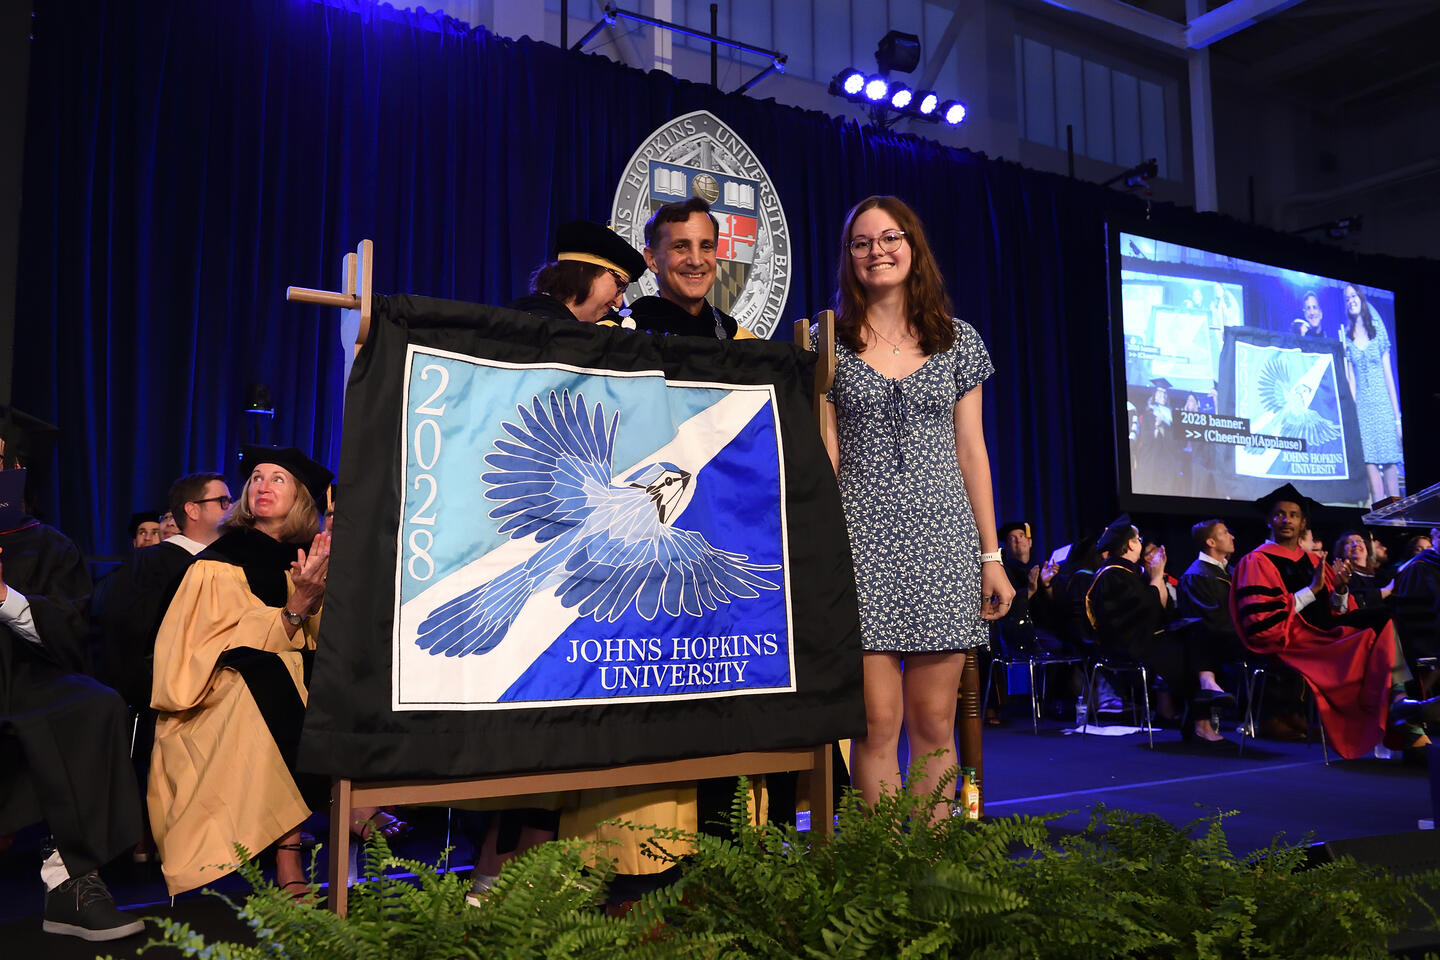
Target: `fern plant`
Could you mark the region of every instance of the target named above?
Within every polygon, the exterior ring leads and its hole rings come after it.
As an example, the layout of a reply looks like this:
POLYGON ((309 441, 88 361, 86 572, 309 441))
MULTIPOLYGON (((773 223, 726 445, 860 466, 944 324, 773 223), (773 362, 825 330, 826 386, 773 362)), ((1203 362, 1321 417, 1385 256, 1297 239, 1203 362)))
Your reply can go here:
MULTIPOLYGON (((188 925, 164 918, 150 918, 162 934, 139 949, 141 954, 162 946, 209 960, 275 960, 280 957, 316 960, 474 960, 494 957, 557 960, 569 958, 722 957, 724 937, 661 938, 637 916, 608 917, 601 908, 612 873, 589 866, 591 845, 575 841, 547 843, 510 860, 478 910, 465 903, 469 880, 424 862, 394 856, 379 830, 364 845, 362 882, 351 889, 347 916, 341 918, 323 908, 319 888, 312 882, 310 898, 299 899, 265 879, 245 848, 237 846, 238 869, 254 890, 241 905, 225 898, 252 930, 256 943, 210 942, 188 925), (415 879, 391 877, 391 870, 411 873, 415 879)), ((313 881, 318 847, 308 870, 313 881)))
MULTIPOLYGON (((928 813, 950 798, 954 772, 930 796, 890 793, 869 809, 851 792, 840 804, 835 837, 820 844, 791 828, 749 823, 740 793, 731 815, 732 841, 708 836, 685 837, 696 847, 678 884, 653 894, 640 908, 673 930, 731 937, 747 957, 908 957, 1027 958, 1361 958, 1386 956, 1386 937, 1401 929, 1419 889, 1440 887, 1437 871, 1404 879, 1348 859, 1307 869, 1305 847, 1278 843, 1240 858, 1231 853, 1222 828, 1227 813, 1212 813, 1179 828, 1157 816, 1096 807, 1084 832, 1055 842, 1045 825, 1060 816, 1018 816, 978 824, 958 817, 932 823, 928 813)), ((667 847, 684 834, 657 830, 652 855, 671 860, 667 847)))
POLYGON ((478 910, 464 904, 468 881, 422 862, 395 857, 377 830, 364 847, 364 882, 352 889, 348 917, 335 917, 315 902, 300 902, 264 879, 246 851, 237 847, 242 873, 255 890, 236 910, 252 930, 255 944, 212 943, 185 924, 155 919, 162 936, 141 950, 164 944, 185 956, 229 960, 362 960, 482 958, 769 958, 793 960, 948 957, 984 960, 1119 958, 1383 958, 1386 937, 1400 929, 1420 889, 1440 886, 1437 872, 1404 879, 1348 859, 1308 867, 1304 847, 1279 843, 1243 856, 1232 854, 1222 829, 1228 813, 1213 812, 1179 828, 1158 817, 1097 807, 1082 833, 1055 841, 1046 817, 1018 816, 980 823, 953 816, 932 822, 931 812, 951 799, 954 771, 929 796, 896 790, 868 808, 853 791, 841 799, 835 835, 826 843, 791 826, 752 824, 743 780, 730 810, 728 838, 645 827, 650 856, 683 867, 678 883, 646 895, 623 917, 608 917, 601 907, 612 875, 593 845, 572 841, 541 845, 508 862, 478 910), (392 869, 410 872, 414 880, 389 876, 392 869))

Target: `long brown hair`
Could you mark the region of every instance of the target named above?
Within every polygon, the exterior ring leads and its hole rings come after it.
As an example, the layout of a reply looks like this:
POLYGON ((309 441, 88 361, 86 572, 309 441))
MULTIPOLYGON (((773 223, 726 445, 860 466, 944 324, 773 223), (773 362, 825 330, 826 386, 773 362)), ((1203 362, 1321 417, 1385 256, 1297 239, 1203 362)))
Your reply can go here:
POLYGON ((1342 303, 1344 299, 1344 289, 1353 289, 1359 301, 1359 310, 1358 315, 1353 316, 1349 314, 1347 303, 1344 311, 1346 319, 1346 332, 1349 339, 1354 340, 1357 319, 1363 322, 1368 338, 1375 339, 1375 329, 1368 301, 1361 289, 1356 284, 1347 284, 1342 289, 1342 303))
POLYGON ((856 277, 848 245, 855 222, 865 212, 878 208, 893 216, 910 248, 912 259, 911 268, 905 282, 905 303, 909 322, 916 334, 920 350, 927 355, 948 350, 953 344, 955 336, 953 308, 918 215, 899 198, 892 196, 871 196, 857 204, 847 216, 840 240, 835 307, 837 338, 853 351, 863 351, 864 343, 861 334, 868 305, 865 292, 856 277))
MULTIPOLYGON (((277 466, 288 476, 295 489, 295 497, 275 539, 283 543, 309 543, 320 531, 320 518, 314 498, 306 487, 287 469, 277 466)), ((248 492, 252 478, 247 478, 239 496, 219 525, 222 530, 256 529, 257 521, 249 503, 248 492)))

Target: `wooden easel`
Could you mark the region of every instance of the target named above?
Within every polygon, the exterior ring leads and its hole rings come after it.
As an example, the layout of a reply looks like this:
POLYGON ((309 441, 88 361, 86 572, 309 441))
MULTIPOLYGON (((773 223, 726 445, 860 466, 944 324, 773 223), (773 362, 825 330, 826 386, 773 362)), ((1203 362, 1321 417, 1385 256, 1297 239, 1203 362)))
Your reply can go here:
MULTIPOLYGON (((804 773, 799 795, 809 800, 812 832, 822 839, 833 835, 834 790, 831 745, 827 743, 811 748, 749 752, 581 770, 454 779, 389 781, 362 781, 339 777, 332 784, 328 862, 329 879, 327 906, 343 917, 348 909, 348 858, 352 841, 349 829, 355 807, 426 803, 441 804, 473 799, 490 799, 578 789, 649 785, 736 776, 788 772, 804 773)), ((368 238, 344 258, 341 293, 289 286, 286 300, 337 307, 345 311, 341 326, 347 337, 354 329, 354 353, 347 358, 346 373, 369 334, 372 314, 373 244, 368 238)), ((826 311, 821 320, 822 340, 829 331, 828 373, 823 377, 817 372, 813 402, 818 415, 834 374, 833 320, 826 311)))

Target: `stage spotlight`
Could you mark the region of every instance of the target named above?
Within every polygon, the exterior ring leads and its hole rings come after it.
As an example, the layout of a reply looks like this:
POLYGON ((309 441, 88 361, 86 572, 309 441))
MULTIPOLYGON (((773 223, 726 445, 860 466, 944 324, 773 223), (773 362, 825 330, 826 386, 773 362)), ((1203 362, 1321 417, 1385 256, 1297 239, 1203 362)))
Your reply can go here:
POLYGON ((892 30, 885 35, 878 44, 875 56, 877 64, 882 72, 911 73, 919 63, 921 52, 919 36, 913 34, 892 30))
POLYGON ((920 115, 928 117, 933 115, 939 103, 938 95, 933 92, 927 91, 921 95, 918 107, 918 111, 920 115))
POLYGON ((846 95, 854 97, 860 94, 865 84, 865 74, 853 68, 847 68, 836 75, 833 82, 835 87, 846 95))
POLYGON ((940 111, 943 118, 946 123, 952 125, 959 125, 964 119, 966 115, 966 109, 964 105, 958 101, 950 100, 941 106, 940 111))
POLYGON ((885 100, 888 90, 888 81, 880 75, 873 75, 867 79, 864 85, 864 94, 871 102, 879 102, 885 100))
POLYGON ((893 109, 903 111, 911 104, 914 95, 912 90, 904 84, 895 84, 889 90, 889 104, 893 109))

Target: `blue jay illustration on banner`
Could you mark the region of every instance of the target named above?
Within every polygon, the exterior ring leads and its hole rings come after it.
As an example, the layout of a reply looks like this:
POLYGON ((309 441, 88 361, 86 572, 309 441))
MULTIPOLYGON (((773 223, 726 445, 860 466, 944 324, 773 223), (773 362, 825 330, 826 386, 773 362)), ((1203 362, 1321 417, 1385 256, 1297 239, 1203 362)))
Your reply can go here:
POLYGON ((611 480, 613 445, 620 418, 617 411, 606 424, 604 407, 596 403, 592 413, 583 397, 550 393, 547 404, 538 396, 516 408, 519 421, 502 424, 509 437, 495 440, 496 451, 484 457, 491 470, 479 478, 490 486, 486 497, 501 503, 489 513, 512 538, 531 536, 545 546, 523 563, 433 610, 419 626, 418 645, 432 654, 455 656, 484 654, 501 641, 526 601, 539 589, 555 588, 563 605, 597 621, 615 621, 631 607, 648 621, 660 612, 698 616, 733 597, 756 598, 758 589, 778 590, 778 586, 758 573, 780 566, 750 564, 744 556, 717 549, 700 533, 671 526, 694 479, 691 473, 668 461, 649 462, 617 484, 611 480))
POLYGON ((397 539, 393 685, 394 709, 478 710, 770 693, 795 689, 785 528, 783 451, 772 387, 669 381, 656 371, 593 370, 554 364, 517 365, 409 346, 400 525, 397 539))
POLYGON ((1330 353, 1237 341, 1235 351, 1236 416, 1248 418, 1251 434, 1282 438, 1301 448, 1296 450, 1235 445, 1235 473, 1244 476, 1299 480, 1343 480, 1349 477, 1335 360, 1330 353))

